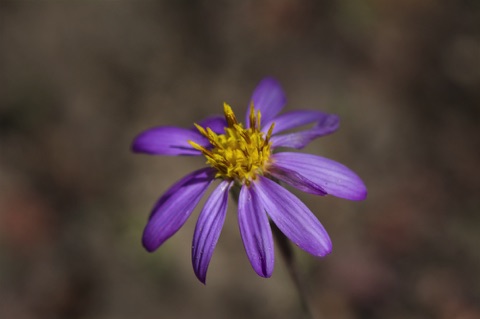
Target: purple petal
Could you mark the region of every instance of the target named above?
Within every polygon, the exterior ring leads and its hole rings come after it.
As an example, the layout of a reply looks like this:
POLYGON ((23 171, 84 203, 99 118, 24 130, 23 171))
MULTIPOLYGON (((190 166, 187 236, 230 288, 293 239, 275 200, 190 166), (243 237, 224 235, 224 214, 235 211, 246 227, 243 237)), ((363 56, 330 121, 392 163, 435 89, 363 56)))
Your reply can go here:
MULTIPOLYGON (((285 94, 278 81, 271 77, 267 77, 262 80, 257 86, 254 91, 251 98, 250 103, 252 103, 253 102, 255 110, 261 112, 261 122, 264 123, 268 122, 276 116, 282 109, 286 103, 286 98, 285 94)), ((247 108, 245 125, 249 126, 250 104, 249 104, 247 108)))
MULTIPOLYGON (((280 135, 276 135, 271 138, 273 148, 280 147, 286 147, 298 149, 304 148, 307 145, 313 140, 319 137, 335 132, 339 126, 339 117, 335 115, 329 115, 319 112, 319 114, 313 115, 312 113, 312 117, 316 116, 315 125, 310 129, 298 132, 280 135)), ((292 128, 299 125, 307 124, 305 116, 307 114, 302 114, 298 119, 294 119, 294 112, 290 112, 286 118, 279 117, 280 121, 278 122, 283 130, 292 128)), ((275 128, 277 125, 277 120, 275 120, 275 128)))
POLYGON ((201 181, 203 172, 206 171, 206 174, 213 179, 215 172, 212 168, 203 168, 185 176, 173 185, 159 198, 155 204, 154 208, 152 210, 149 218, 151 219, 159 210, 160 206, 161 206, 174 194, 181 189, 188 185, 196 182, 201 181), (193 177, 193 181, 191 176, 197 176, 198 174, 198 178, 193 177))
POLYGON ((194 234, 192 248, 192 262, 195 274, 200 281, 205 284, 207 271, 215 247, 221 232, 224 222, 227 210, 228 194, 231 185, 231 181, 223 181, 211 194, 204 206, 197 222, 194 234))
MULTIPOLYGON (((212 116, 205 119, 199 122, 198 125, 199 125, 204 128, 209 128, 214 132, 218 134, 224 134, 225 132, 224 130, 226 126, 227 128, 227 123, 225 119, 225 116, 217 115, 216 116, 212 116)), ((198 132, 199 131, 195 128, 191 128, 196 132, 198 132)))
POLYGON ((262 125, 262 130, 265 134, 270 127, 272 123, 275 123, 273 131, 274 135, 287 130, 296 128, 308 124, 315 123, 315 128, 324 128, 329 131, 338 129, 339 123, 339 116, 332 114, 328 114, 323 112, 310 110, 304 111, 293 111, 284 113, 267 122, 262 121, 265 125, 262 125))
POLYGON ((298 189, 307 193, 318 195, 322 196, 327 195, 327 192, 320 186, 314 183, 308 179, 294 171, 283 167, 277 167, 273 164, 268 171, 272 176, 298 189))
POLYGON ((143 244, 146 249, 151 252, 157 249, 166 240, 178 231, 188 218, 198 203, 213 179, 214 179, 214 172, 212 168, 203 168, 190 174, 174 185, 159 201, 156 205, 146 226, 143 235, 143 244))
POLYGON ((317 185, 321 187, 329 194, 338 197, 353 200, 362 200, 366 198, 367 194, 366 186, 363 182, 355 173, 345 166, 332 160, 315 155, 299 153, 282 152, 272 155, 273 166, 277 169, 287 169, 295 172, 317 185))
POLYGON ((238 211, 238 215, 240 231, 244 246, 248 257, 253 268, 258 275, 267 278, 271 276, 274 268, 274 251, 272 234, 267 215, 256 194, 252 188, 244 185, 241 189, 239 198, 238 211))
POLYGON ((258 181, 252 184, 254 189, 268 214, 279 229, 292 241, 302 249, 311 254, 317 256, 325 256, 331 252, 332 246, 330 238, 322 225, 309 209, 295 196, 277 183, 264 177, 260 176, 258 181))
POLYGON ((207 147, 210 145, 209 141, 198 132, 192 130, 168 126, 162 126, 149 129, 143 132, 136 137, 132 145, 132 149, 134 152, 138 152, 157 155, 167 155, 171 156, 182 155, 201 155, 201 152, 193 148, 188 142, 190 140, 202 146, 207 147))

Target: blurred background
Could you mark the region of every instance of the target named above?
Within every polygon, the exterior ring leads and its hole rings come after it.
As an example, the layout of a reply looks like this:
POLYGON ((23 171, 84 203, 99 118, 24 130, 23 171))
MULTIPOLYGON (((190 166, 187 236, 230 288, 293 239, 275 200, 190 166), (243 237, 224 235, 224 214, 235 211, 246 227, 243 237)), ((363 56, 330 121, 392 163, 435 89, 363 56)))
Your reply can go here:
POLYGON ((255 85, 267 74, 280 80, 289 99, 287 109, 316 109, 341 115, 340 131, 315 141, 305 151, 337 160, 356 171, 369 187, 369 197, 363 203, 296 193, 320 219, 333 240, 334 252, 323 260, 294 249, 315 310, 326 318, 433 318, 466 319, 480 318, 480 1, 447 1, 352 1, 274 0, 222 1, 0 1, 0 318, 300 318, 303 311, 278 249, 274 275, 269 280, 258 277, 250 267, 242 245, 233 202, 210 266, 206 287, 196 280, 190 260, 191 239, 199 209, 176 235, 153 254, 147 253, 139 241, 153 202, 174 182, 205 163, 203 159, 135 155, 130 152, 131 141, 138 132, 156 125, 191 126, 193 122, 221 111, 224 100, 242 115, 255 85))

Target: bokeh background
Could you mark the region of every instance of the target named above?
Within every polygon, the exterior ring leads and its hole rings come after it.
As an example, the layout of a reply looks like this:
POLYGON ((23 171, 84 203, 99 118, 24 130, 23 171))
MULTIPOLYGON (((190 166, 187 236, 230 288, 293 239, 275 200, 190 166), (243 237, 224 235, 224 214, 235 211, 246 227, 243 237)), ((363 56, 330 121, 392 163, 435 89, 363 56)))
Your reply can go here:
POLYGON ((341 115, 341 130, 310 145, 305 151, 329 157, 349 166, 363 178, 370 191, 365 202, 352 202, 330 197, 323 198, 298 193, 326 227, 334 243, 334 252, 323 260, 295 250, 315 311, 327 318, 429 318, 480 319, 480 5, 479 1, 380 1, 285 0, 237 1, 0 1, 0 318, 301 318, 302 311, 296 292, 277 248, 276 272, 271 279, 258 278, 250 267, 240 239, 233 202, 210 267, 206 287, 195 280, 190 261, 191 240, 198 210, 181 230, 154 254, 146 253, 139 241, 152 204, 176 180, 204 163, 200 158, 170 158, 131 154, 130 145, 135 134, 155 125, 189 126, 203 117, 220 112, 224 100, 242 115, 254 86, 267 74, 280 80, 289 98, 287 109, 316 109, 341 115))

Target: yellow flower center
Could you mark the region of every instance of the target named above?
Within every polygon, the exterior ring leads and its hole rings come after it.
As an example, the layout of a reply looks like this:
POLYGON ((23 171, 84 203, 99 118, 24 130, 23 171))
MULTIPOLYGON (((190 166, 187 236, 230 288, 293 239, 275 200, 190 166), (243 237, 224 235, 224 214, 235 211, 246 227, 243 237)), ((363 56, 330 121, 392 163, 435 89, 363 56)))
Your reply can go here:
POLYGON ((188 141, 194 148, 202 152, 206 159, 209 165, 217 170, 216 177, 226 179, 234 180, 240 183, 249 185, 252 180, 255 180, 258 174, 262 175, 268 169, 271 152, 271 146, 270 139, 274 125, 272 124, 266 136, 260 129, 260 123, 261 115, 259 110, 255 116, 254 106, 251 106, 249 119, 250 123, 250 128, 244 128, 242 124, 238 122, 234 113, 229 105, 224 102, 224 111, 227 124, 225 128, 225 134, 217 134, 209 128, 204 128, 196 124, 195 125, 201 134, 207 138, 213 147, 208 149, 192 141, 188 141))

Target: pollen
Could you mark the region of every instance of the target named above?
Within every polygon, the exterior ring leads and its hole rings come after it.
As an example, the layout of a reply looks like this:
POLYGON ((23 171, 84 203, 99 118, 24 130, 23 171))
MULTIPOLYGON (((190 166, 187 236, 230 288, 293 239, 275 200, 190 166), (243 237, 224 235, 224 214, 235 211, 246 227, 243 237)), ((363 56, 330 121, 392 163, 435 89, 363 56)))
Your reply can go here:
POLYGON ((217 170, 216 177, 219 178, 233 180, 239 183, 249 185, 251 181, 256 179, 257 175, 263 175, 267 170, 270 163, 271 147, 270 137, 271 137, 274 125, 273 123, 266 134, 260 131, 260 125, 261 115, 260 111, 255 112, 253 103, 250 108, 249 121, 249 128, 244 128, 242 124, 238 122, 234 113, 230 106, 224 102, 224 112, 227 124, 224 130, 225 134, 218 134, 214 132, 209 128, 204 128, 196 124, 195 125, 199 132, 209 140, 211 147, 203 147, 192 141, 188 141, 194 148, 202 152, 206 159, 209 165, 217 170))

